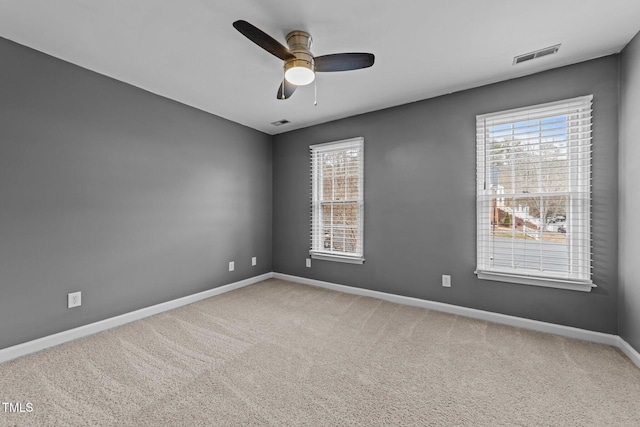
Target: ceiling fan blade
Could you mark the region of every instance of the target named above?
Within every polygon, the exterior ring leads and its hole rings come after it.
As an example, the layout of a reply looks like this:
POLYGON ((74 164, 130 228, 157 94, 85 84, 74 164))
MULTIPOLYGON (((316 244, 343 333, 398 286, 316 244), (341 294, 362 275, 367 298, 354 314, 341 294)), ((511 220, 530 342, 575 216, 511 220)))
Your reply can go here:
POLYGON ((374 63, 375 58, 373 54, 367 53, 342 53, 314 57, 315 67, 317 72, 328 72, 345 71, 366 68, 372 66, 374 63))
POLYGON ((273 38, 261 30, 249 23, 243 20, 238 20, 233 23, 233 26, 241 33, 256 44, 277 57, 283 60, 292 59, 296 58, 288 49, 273 38))
POLYGON ((285 79, 283 79, 283 82, 279 87, 276 97, 281 100, 283 99, 287 99, 293 94, 297 87, 297 86, 290 83, 285 79), (283 92, 283 84, 284 86, 284 95, 283 92))

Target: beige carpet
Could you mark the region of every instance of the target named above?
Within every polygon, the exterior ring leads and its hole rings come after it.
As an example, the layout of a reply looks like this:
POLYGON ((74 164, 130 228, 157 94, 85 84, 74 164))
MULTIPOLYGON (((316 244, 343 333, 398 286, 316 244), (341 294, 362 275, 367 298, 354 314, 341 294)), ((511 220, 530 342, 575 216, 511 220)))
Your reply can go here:
POLYGON ((483 426, 640 426, 640 369, 614 348, 341 293, 273 279, 27 357, 0 365, 0 402, 32 403, 33 412, 9 413, 0 405, 0 426, 100 426, 297 425, 320 426, 358 425, 483 426))

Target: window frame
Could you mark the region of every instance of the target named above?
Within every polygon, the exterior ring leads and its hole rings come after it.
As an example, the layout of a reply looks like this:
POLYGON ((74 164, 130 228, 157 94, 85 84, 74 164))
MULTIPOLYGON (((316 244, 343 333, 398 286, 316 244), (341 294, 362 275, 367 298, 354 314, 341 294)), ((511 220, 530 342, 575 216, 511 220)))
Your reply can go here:
POLYGON ((310 145, 311 171, 311 218, 310 247, 309 254, 312 259, 341 262, 355 264, 363 264, 365 260, 364 255, 364 137, 355 137, 347 139, 331 142, 310 145), (323 177, 320 162, 320 156, 325 153, 344 151, 356 147, 359 151, 357 171, 358 175, 358 197, 354 200, 340 200, 336 199, 322 200, 323 188, 323 177), (323 206, 334 203, 342 204, 355 203, 357 208, 357 238, 354 252, 345 252, 330 250, 325 250, 324 246, 322 229, 323 219, 323 206))
MULTIPOLYGON (((593 95, 580 97, 476 116, 476 217, 477 221, 476 228, 477 261, 475 274, 480 279, 589 292, 596 286, 592 281, 592 253, 591 210, 592 206, 591 175, 591 166, 593 161, 591 128, 593 123, 592 103, 593 95), (568 199, 566 210, 575 213, 574 240, 567 240, 567 265, 570 273, 561 272, 555 273, 544 271, 534 273, 529 269, 493 265, 492 249, 495 238, 491 236, 492 228, 492 214, 486 219, 487 212, 491 211, 492 198, 499 201, 492 189, 488 178, 491 166, 487 158, 487 145, 491 143, 487 135, 491 126, 496 127, 496 122, 514 127, 524 120, 541 121, 564 115, 570 117, 566 122, 577 122, 578 148, 589 147, 588 164, 583 166, 579 160, 584 153, 567 144, 568 163, 578 162, 580 166, 570 172, 566 179, 572 183, 572 187, 562 192, 568 199), (590 114, 587 119, 580 116, 586 111, 590 114), (589 187, 588 191, 575 190, 589 187), (524 119, 529 114, 533 117, 524 119), (547 111, 555 111, 550 115, 547 111)), ((515 200, 520 197, 526 197, 524 190, 522 194, 511 192, 500 196, 515 200)), ((558 195, 552 192, 543 192, 533 195, 541 198, 558 195)), ((545 226, 544 217, 541 226, 545 226)), ((539 133, 542 139, 542 129, 539 133)), ((516 239, 513 235, 511 242, 516 239)))

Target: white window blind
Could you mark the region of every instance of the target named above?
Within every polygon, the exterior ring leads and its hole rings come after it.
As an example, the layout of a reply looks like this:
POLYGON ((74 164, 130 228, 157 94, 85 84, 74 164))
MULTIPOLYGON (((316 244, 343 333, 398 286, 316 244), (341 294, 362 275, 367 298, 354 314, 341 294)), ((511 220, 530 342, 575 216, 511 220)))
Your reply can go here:
POLYGON ((587 291, 593 286, 591 279, 591 143, 592 95, 524 108, 477 116, 477 274, 478 278, 587 291))
POLYGON ((310 254, 312 258, 355 263, 363 263, 364 187, 364 139, 360 137, 346 140, 310 146, 311 156, 311 247, 310 254))

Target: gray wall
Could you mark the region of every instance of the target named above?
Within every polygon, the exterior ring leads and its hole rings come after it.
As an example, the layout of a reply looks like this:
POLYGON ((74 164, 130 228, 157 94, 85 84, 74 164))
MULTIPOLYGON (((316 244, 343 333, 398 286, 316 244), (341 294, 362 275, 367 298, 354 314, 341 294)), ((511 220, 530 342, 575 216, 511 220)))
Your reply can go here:
POLYGON ((135 88, 0 38, 0 258, 0 344, 2 348, 263 273, 272 271, 271 253, 272 145, 270 136, 135 88), (83 291, 83 306, 70 310, 66 308, 66 293, 74 291, 83 291), (235 260, 237 270, 228 273, 228 261, 235 260), (251 268, 251 256, 258 256, 258 265, 251 268))
POLYGON ((638 187, 640 180, 640 32, 623 51, 621 57, 621 97, 620 132, 620 248, 619 252, 620 268, 620 335, 640 353, 640 279, 638 275, 638 264, 640 260, 640 191, 638 187))
MULTIPOLYGON (((271 137, 0 39, 0 242, 0 344, 2 348, 263 273, 273 271, 617 334, 618 256, 618 55, 271 137), (477 280, 475 274, 475 115, 581 95, 594 93, 594 138, 593 195, 594 279, 598 286, 591 294, 477 280), (304 267, 309 247, 309 194, 308 145, 352 137, 365 136, 366 263, 361 266, 314 260, 311 270, 304 267), (66 310, 66 293, 79 290, 83 292, 83 307, 66 310), (452 274, 453 288, 440 287, 440 274, 452 274), (236 272, 226 271, 230 260, 236 261, 236 272), (250 256, 258 256, 258 267, 250 267, 250 256)), ((637 142, 640 92, 640 43, 637 37, 622 54, 621 141, 621 256, 620 335, 640 349, 640 289, 631 269, 638 253, 638 224, 626 220, 638 209, 637 188, 640 153, 637 142)))
POLYGON ((275 136, 273 151, 274 179, 273 271, 358 287, 453 304, 608 333, 617 333, 617 276, 618 56, 611 56, 526 77, 341 120, 275 136), (599 287, 590 293, 477 280, 475 276, 475 115, 588 94, 594 94, 593 224, 594 252, 594 280, 599 287), (309 145, 356 136, 365 137, 365 265, 353 265, 314 260, 311 269, 305 267, 309 246, 309 145), (452 274, 452 288, 442 288, 441 274, 452 274))

